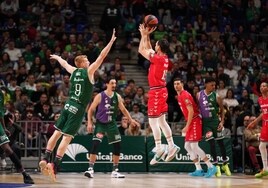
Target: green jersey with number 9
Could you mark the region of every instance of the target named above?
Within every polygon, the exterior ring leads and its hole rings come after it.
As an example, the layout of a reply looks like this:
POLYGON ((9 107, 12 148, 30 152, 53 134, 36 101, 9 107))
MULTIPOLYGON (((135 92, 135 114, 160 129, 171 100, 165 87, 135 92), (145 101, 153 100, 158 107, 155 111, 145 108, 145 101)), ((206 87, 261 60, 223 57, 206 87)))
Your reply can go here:
POLYGON ((69 99, 77 102, 86 106, 88 106, 87 105, 91 99, 93 91, 93 86, 91 82, 89 80, 87 69, 77 68, 72 74, 70 79, 71 87, 69 93, 69 99))

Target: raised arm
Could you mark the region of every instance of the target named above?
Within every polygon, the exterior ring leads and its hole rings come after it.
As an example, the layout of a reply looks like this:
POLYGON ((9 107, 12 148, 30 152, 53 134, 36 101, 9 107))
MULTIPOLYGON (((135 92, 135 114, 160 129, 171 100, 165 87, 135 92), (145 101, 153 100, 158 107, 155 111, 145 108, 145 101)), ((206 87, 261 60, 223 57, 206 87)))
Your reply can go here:
POLYGON ((139 30, 141 34, 141 39, 139 44, 139 48, 138 50, 140 54, 148 60, 150 59, 150 57, 151 53, 155 53, 155 52, 152 48, 150 40, 150 33, 151 33, 157 28, 153 28, 150 30, 147 29, 149 28, 145 28, 144 24, 140 24, 139 29, 139 30))
POLYGON ((50 59, 52 59, 58 61, 63 68, 65 68, 68 73, 72 74, 75 69, 76 71, 76 67, 69 65, 67 61, 61 58, 60 56, 53 54, 54 55, 50 55, 50 59))
POLYGON ((106 46, 101 52, 97 59, 96 58, 95 62, 90 65, 88 69, 88 73, 89 77, 93 77, 93 76, 95 72, 101 65, 104 59, 105 59, 109 52, 113 44, 116 39, 115 33, 115 29, 113 29, 113 33, 111 38, 109 42, 106 46))
POLYGON ((92 132, 93 124, 93 120, 92 122, 94 112, 95 112, 98 105, 101 101, 101 95, 99 94, 97 95, 96 95, 93 101, 88 109, 87 115, 88 119, 87 127, 87 131, 90 133, 92 132))

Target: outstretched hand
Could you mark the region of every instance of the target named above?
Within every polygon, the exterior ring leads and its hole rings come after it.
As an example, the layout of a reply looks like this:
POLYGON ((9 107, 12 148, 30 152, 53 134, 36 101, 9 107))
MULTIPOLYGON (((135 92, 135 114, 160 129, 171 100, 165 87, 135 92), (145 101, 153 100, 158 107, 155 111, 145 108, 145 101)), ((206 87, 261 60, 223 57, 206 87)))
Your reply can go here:
POLYGON ((156 27, 148 28, 150 27, 145 27, 145 25, 143 22, 141 25, 140 23, 139 30, 142 36, 143 35, 148 35, 155 31, 156 29, 156 27))
POLYGON ((50 54, 50 59, 55 60, 59 61, 57 60, 61 58, 61 57, 57 55, 53 54, 51 56, 50 54))

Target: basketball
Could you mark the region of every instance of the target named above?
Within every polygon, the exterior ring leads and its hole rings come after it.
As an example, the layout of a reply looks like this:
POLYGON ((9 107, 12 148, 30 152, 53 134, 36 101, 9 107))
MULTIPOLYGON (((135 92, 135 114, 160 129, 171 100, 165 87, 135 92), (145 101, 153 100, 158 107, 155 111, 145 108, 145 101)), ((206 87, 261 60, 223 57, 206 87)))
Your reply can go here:
POLYGON ((146 17, 145 15, 144 21, 145 27, 150 27, 148 28, 157 27, 158 23, 158 19, 153 15, 147 15, 146 17))

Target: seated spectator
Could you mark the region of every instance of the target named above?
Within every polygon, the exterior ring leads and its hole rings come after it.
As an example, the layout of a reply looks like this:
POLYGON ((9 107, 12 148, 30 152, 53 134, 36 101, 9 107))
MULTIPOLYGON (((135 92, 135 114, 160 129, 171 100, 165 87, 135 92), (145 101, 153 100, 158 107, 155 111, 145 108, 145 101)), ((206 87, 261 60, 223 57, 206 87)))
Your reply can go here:
POLYGON ((4 52, 8 53, 9 57, 10 57, 10 61, 14 63, 19 61, 19 57, 23 56, 22 55, 22 54, 21 50, 15 47, 15 42, 11 40, 8 42, 8 46, 5 50, 4 48, 4 52))
POLYGON ((144 118, 145 118, 144 114, 140 112, 140 108, 139 104, 133 104, 132 111, 130 111, 130 113, 131 117, 137 121, 141 126, 141 128, 144 128, 144 118))
POLYGON ((60 67, 55 67, 53 71, 53 75, 50 76, 53 77, 55 82, 55 85, 60 86, 58 85, 62 84, 63 80, 63 74, 62 76, 60 67))
POLYGON ((43 86, 41 82, 37 82, 35 85, 36 90, 34 90, 36 91, 32 93, 31 96, 28 96, 33 103, 35 103, 39 101, 41 96, 45 91, 46 93, 46 90, 44 86, 43 86))
POLYGON ((49 109, 51 108, 51 106, 49 102, 45 102, 42 106, 42 110, 36 115, 43 121, 53 121, 54 119, 54 117, 55 113, 54 115, 53 110, 49 109))
POLYGON ((125 135, 125 131, 128 129, 129 125, 129 121, 127 117, 126 116, 122 116, 120 123, 119 125, 118 123, 118 128, 121 135, 125 135))
POLYGON ((144 94, 145 92, 143 87, 141 86, 137 88, 137 91, 134 97, 134 101, 132 102, 139 104, 139 105, 144 104, 144 94))
POLYGON ((52 107, 49 102, 48 95, 46 93, 42 93, 39 99, 34 105, 34 113, 37 114, 42 113, 43 109, 43 104, 48 103, 50 105, 49 112, 52 113, 52 107))
POLYGON ((242 104, 248 103, 249 104, 253 107, 254 107, 254 103, 252 99, 250 97, 248 90, 244 88, 241 93, 242 93, 241 98, 239 100, 239 104, 244 105, 242 104))
POLYGON ((110 69, 110 74, 108 75, 116 79, 117 80, 125 80, 125 70, 122 64, 121 63, 121 59, 118 57, 116 57, 114 62, 114 66, 113 64, 110 69))
POLYGON ((95 84, 94 85, 94 89, 99 92, 103 91, 105 88, 106 87, 104 82, 98 71, 97 70, 94 74, 94 78, 95 84))
MULTIPOLYGON (((260 167, 259 163, 256 156, 256 153, 259 153, 259 145, 260 141, 259 141, 261 129, 257 124, 255 127, 251 128, 245 128, 244 133, 246 145, 246 147, 248 151, 251 163, 253 165, 253 169, 252 174, 255 174, 259 172, 261 168, 260 167)), ((244 119, 246 122, 248 119, 249 123, 253 121, 253 120, 257 118, 255 116, 251 116, 251 117, 247 119, 244 119)))
POLYGON ((41 64, 38 73, 39 71, 39 73, 36 78, 37 81, 42 82, 46 82, 48 83, 50 79, 50 75, 49 71, 54 69, 48 69, 46 65, 45 64, 41 64))
POLYGON ((63 83, 62 83, 58 86, 57 90, 59 90, 59 93, 61 102, 65 102, 68 98, 69 91, 70 87, 70 79, 69 81, 70 77, 69 74, 65 74, 63 77, 63 83))
POLYGON ((226 96, 223 100, 223 105, 226 105, 228 108, 238 106, 239 104, 237 100, 237 99, 234 98, 234 91, 232 89, 228 89, 226 95, 226 96))
POLYGON ((242 147, 243 141, 242 136, 244 135, 244 131, 247 127, 249 123, 250 118, 251 117, 247 115, 247 116, 244 117, 243 122, 243 126, 239 126, 236 131, 236 136, 234 142, 233 150, 234 154, 234 167, 237 169, 238 169, 242 168, 242 164, 241 160, 236 157, 235 156, 242 156, 242 147))
POLYGON ((36 92, 37 88, 36 90, 35 76, 33 74, 29 74, 27 78, 27 80, 23 88, 23 90, 27 93, 30 98, 31 98, 33 93, 36 92))
POLYGON ((23 123, 22 124, 22 140, 27 141, 24 143, 25 147, 34 148, 31 150, 27 150, 27 156, 37 156, 38 149, 37 149, 39 145, 39 136, 41 136, 40 132, 41 130, 42 121, 35 115, 33 110, 28 110, 26 111, 26 115, 22 120, 25 122, 23 123))
POLYGON ((125 96, 124 97, 124 104, 126 108, 129 112, 132 111, 133 107, 132 99, 127 95, 125 96))
POLYGON ((225 98, 227 94, 227 90, 228 90, 225 86, 225 84, 223 80, 219 80, 218 89, 217 87, 216 92, 223 100, 225 98))
POLYGON ((2 52, 2 57, 0 59, 0 76, 4 78, 9 72, 9 68, 12 68, 13 70, 13 64, 10 60, 8 53, 4 52, 3 54, 2 52))
POLYGON ((65 20, 64 18, 59 11, 55 11, 51 17, 50 20, 50 24, 52 28, 56 33, 61 32, 63 32, 65 28, 65 20))

